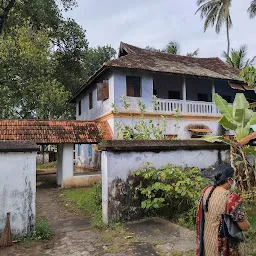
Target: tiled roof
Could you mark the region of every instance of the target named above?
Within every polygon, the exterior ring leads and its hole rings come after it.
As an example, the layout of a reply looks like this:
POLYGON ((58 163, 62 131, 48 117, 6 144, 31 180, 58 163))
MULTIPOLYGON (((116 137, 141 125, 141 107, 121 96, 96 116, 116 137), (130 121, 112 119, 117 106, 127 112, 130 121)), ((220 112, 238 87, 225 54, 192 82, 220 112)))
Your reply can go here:
POLYGON ((98 142, 102 140, 112 139, 112 135, 109 127, 107 123, 103 122, 103 123, 90 122, 82 121, 77 121, 37 120, 10 120, 4 119, 0 121, 0 140, 6 140, 19 141, 23 140, 32 141, 38 143, 52 144, 65 143, 94 143, 98 142))
POLYGON ((188 75, 208 78, 221 79, 241 83, 243 82, 239 75, 239 70, 228 66, 220 59, 216 57, 212 58, 201 58, 185 56, 176 55, 168 53, 147 50, 121 42, 118 59, 111 60, 103 64, 103 66, 93 75, 89 79, 86 84, 79 89, 70 100, 70 102, 75 103, 76 99, 85 88, 95 81, 95 79, 108 69, 118 68, 153 72, 188 75))
POLYGON ((239 71, 236 69, 230 67, 217 57, 213 58, 203 58, 184 56, 167 53, 156 51, 151 51, 147 50, 124 43, 121 43, 120 50, 123 54, 118 59, 112 60, 104 64, 105 66, 110 67, 129 68, 149 71, 158 72, 178 74, 182 74, 221 79, 237 81, 242 81, 239 75, 239 71))

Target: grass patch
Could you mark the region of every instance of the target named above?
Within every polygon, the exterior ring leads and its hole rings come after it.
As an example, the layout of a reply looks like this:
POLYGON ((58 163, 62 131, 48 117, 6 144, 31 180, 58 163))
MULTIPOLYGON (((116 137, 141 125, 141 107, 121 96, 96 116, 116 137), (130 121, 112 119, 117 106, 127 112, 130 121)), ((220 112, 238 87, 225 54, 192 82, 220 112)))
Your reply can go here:
POLYGON ((36 165, 36 169, 50 169, 58 167, 57 166, 57 161, 53 161, 55 162, 51 162, 43 164, 38 164, 36 165))
POLYGON ((73 206, 78 209, 92 216, 91 222, 92 226, 100 228, 103 226, 102 219, 102 207, 101 184, 94 184, 93 186, 84 188, 79 188, 63 190, 63 194, 70 200, 73 202, 73 206))
POLYGON ((245 232, 246 238, 247 238, 246 243, 247 255, 250 256, 248 255, 256 256, 256 207, 254 206, 255 207, 250 207, 247 212, 248 216, 248 220, 250 224, 250 230, 247 232, 245 232))
POLYGON ((26 246, 30 246, 31 243, 35 241, 42 241, 49 240, 52 238, 53 234, 53 232, 49 223, 45 218, 37 217, 36 221, 35 230, 35 231, 30 234, 23 236, 14 237, 14 241, 15 239, 17 242, 22 244, 26 246))

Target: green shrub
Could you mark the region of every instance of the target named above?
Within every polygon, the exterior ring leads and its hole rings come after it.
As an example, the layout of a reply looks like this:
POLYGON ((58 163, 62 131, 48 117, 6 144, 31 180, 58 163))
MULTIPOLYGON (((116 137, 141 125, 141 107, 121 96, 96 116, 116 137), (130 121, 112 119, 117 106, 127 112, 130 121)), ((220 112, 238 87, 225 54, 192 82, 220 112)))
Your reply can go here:
POLYGON ((29 243, 33 241, 46 240, 50 240, 53 235, 53 232, 49 223, 46 219, 41 217, 37 217, 36 220, 35 230, 31 233, 25 236, 19 236, 14 239, 21 243, 29 243))
POLYGON ((46 219, 42 218, 38 217, 40 218, 37 218, 35 229, 35 233, 32 235, 34 236, 36 240, 48 240, 52 237, 53 233, 51 227, 49 223, 46 219))
POLYGON ((170 164, 158 170, 149 163, 147 163, 147 166, 136 171, 131 174, 141 181, 136 188, 137 195, 141 200, 141 207, 149 214, 166 215, 170 217, 176 216, 182 214, 182 216, 186 221, 192 222, 196 213, 198 200, 201 192, 206 183, 206 179, 202 178, 201 171, 197 168, 182 168, 173 166, 170 164))

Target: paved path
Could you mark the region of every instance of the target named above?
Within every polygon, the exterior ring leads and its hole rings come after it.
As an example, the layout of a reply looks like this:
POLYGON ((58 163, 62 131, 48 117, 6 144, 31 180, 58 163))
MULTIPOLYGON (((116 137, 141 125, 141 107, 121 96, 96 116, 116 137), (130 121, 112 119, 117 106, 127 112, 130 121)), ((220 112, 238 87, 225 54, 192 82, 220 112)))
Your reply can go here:
MULTIPOLYGON (((13 247, 0 250, 0 256, 104 256, 143 256, 172 255, 171 250, 190 250, 194 248, 194 233, 163 220, 159 219, 155 219, 139 222, 132 223, 126 226, 127 232, 132 232, 131 239, 124 237, 126 234, 122 233, 118 234, 118 231, 108 230, 99 231, 92 228, 89 223, 90 217, 86 215, 82 217, 74 212, 69 210, 63 202, 60 191, 56 188, 41 188, 37 190, 37 211, 38 215, 47 218, 53 228, 55 234, 52 241, 36 243, 28 248, 23 246, 15 245, 13 247)), ((192 255, 186 253, 183 255, 192 255)), ((178 256, 183 254, 174 254, 178 256)))

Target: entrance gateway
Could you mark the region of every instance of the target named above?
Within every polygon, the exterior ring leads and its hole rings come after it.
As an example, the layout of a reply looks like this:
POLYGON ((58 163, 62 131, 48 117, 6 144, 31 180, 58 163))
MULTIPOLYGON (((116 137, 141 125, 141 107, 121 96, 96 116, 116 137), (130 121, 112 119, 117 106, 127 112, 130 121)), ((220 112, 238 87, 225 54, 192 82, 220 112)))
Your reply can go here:
POLYGON ((2 119, 0 122, 0 141, 32 141, 39 145, 48 144, 56 144, 58 153, 57 166, 57 184, 63 187, 68 187, 75 183, 81 183, 78 178, 83 176, 74 177, 73 173, 74 164, 73 161, 73 152, 74 144, 96 144, 103 140, 107 140, 112 139, 112 134, 107 122, 76 121, 70 120, 65 121, 55 120, 23 120, 25 119, 14 120, 2 119))

